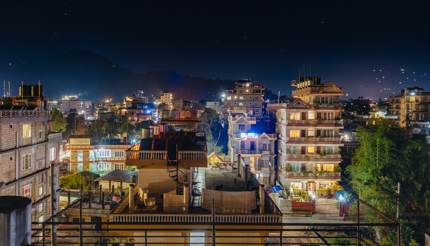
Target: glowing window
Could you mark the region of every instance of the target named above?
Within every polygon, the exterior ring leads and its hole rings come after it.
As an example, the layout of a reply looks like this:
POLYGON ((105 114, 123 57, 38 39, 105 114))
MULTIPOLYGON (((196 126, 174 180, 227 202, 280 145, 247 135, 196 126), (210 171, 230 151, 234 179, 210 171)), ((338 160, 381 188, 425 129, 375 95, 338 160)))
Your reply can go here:
POLYGON ((308 146, 307 148, 307 152, 312 154, 316 152, 316 147, 314 146, 308 146))
POLYGON ((301 133, 300 130, 290 130, 290 132, 289 137, 292 138, 299 138, 301 133))
POLYGON ((290 114, 290 120, 300 120, 301 118, 301 116, 300 112, 293 112, 291 113, 290 114))
POLYGON ((314 137, 315 135, 315 130, 313 129, 309 130, 308 131, 308 136, 310 137, 314 137))
POLYGON ((23 124, 22 127, 22 137, 25 138, 31 138, 31 124, 23 124))
POLYGON ((31 198, 31 184, 27 184, 23 186, 22 189, 22 196, 26 196, 25 197, 31 198))
POLYGON ((334 172, 334 164, 317 164, 316 167, 317 171, 330 172, 334 172))
POLYGON ((312 120, 315 119, 315 112, 313 111, 309 111, 308 114, 308 119, 312 120))

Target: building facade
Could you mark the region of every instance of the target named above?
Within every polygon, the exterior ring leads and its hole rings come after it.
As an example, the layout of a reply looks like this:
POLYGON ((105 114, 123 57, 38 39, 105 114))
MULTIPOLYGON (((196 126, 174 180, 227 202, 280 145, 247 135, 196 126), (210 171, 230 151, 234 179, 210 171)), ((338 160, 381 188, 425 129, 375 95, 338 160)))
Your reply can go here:
POLYGON ((32 201, 32 219, 35 221, 42 221, 46 219, 50 216, 51 206, 50 199, 52 187, 55 192, 54 194, 58 202, 59 194, 58 169, 56 165, 52 165, 52 173, 50 165, 60 162, 60 149, 62 137, 60 133, 50 133, 48 127, 49 114, 45 111, 33 110, 10 110, 0 109, 0 167, 2 171, 0 173, 0 195, 23 196, 30 198, 32 201))
POLYGON ((235 84, 235 88, 231 90, 227 90, 222 96, 224 106, 227 112, 237 112, 245 113, 249 116, 255 117, 259 117, 263 115, 264 93, 265 90, 262 84, 252 82, 248 80, 241 81, 237 81, 235 84))
POLYGON ((73 172, 90 171, 102 175, 114 170, 121 170, 125 169, 126 151, 132 146, 130 145, 117 142, 97 144, 92 144, 89 137, 70 137, 66 146, 67 154, 70 158, 69 171, 73 172))
POLYGON ((315 192, 325 189, 335 189, 340 178, 340 170, 339 165, 342 161, 340 147, 342 146, 340 132, 344 128, 341 119, 342 107, 340 103, 340 98, 343 94, 342 89, 333 83, 322 84, 318 77, 301 77, 298 81, 294 81, 293 84, 297 89, 292 92, 293 100, 278 112, 279 116, 277 126, 281 140, 278 147, 279 163, 279 179, 281 183, 292 190, 306 190, 310 192, 315 192))
POLYGON ((251 172, 255 174, 257 178, 262 184, 269 185, 273 184, 275 177, 275 155, 276 149, 275 144, 277 138, 273 128, 268 127, 272 122, 263 123, 265 122, 261 119, 257 119, 254 117, 250 117, 245 114, 240 113, 236 114, 229 114, 228 123, 229 121, 228 136, 228 151, 231 162, 237 163, 242 162, 250 167, 251 172))
POLYGON ((395 96, 390 98, 390 105, 389 109, 391 114, 398 116, 398 123, 400 127, 405 128, 411 128, 415 133, 419 133, 427 135, 430 135, 430 92, 418 87, 410 87, 402 90, 399 96, 395 96))

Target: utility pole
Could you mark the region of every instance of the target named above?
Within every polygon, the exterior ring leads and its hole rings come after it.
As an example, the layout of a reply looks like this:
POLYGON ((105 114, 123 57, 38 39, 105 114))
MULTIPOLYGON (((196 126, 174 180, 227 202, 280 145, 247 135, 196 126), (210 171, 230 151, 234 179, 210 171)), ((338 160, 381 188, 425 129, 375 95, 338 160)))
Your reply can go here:
POLYGON ((401 185, 400 187, 400 182, 398 182, 397 187, 397 201, 396 216, 396 220, 398 224, 397 227, 397 240, 398 246, 402 245, 401 244, 401 233, 400 216, 400 191, 401 185))

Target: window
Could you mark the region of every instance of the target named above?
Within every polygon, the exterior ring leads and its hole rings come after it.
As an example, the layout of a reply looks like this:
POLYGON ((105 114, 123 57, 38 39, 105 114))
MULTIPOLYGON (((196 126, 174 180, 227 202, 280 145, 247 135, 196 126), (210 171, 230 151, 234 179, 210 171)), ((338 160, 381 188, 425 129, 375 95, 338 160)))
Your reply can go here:
POLYGON ((334 172, 334 164, 317 164, 316 169, 321 172, 321 171, 326 172, 334 172))
POLYGON ((300 172, 301 170, 301 164, 296 163, 292 163, 294 164, 291 164, 292 170, 294 172, 300 172))
POLYGON ((44 207, 43 205, 45 204, 41 203, 38 205, 38 210, 41 214, 42 211, 43 213, 44 207))
POLYGON ((239 124, 238 127, 239 131, 244 132, 245 130, 245 125, 243 124, 239 124))
POLYGON ((38 138, 41 139, 42 139, 42 131, 39 131, 38 134, 38 138))
POLYGON ((268 149, 268 145, 265 143, 262 144, 262 149, 263 151, 267 151, 268 149))
POLYGON ((308 136, 310 137, 314 137, 315 135, 315 130, 314 129, 310 129, 309 131, 308 129, 308 136))
POLYGON ((53 160, 54 162, 56 158, 55 159, 56 153, 56 149, 55 147, 51 147, 49 151, 50 152, 49 159, 52 163, 53 160))
POLYGON ((31 138, 31 124, 23 124, 22 127, 22 137, 25 138, 31 138))
POLYGON ((30 198, 31 198, 31 184, 27 184, 23 186, 22 191, 22 196, 24 196, 30 198))
POLYGON ((44 188, 43 185, 40 185, 38 191, 38 195, 41 196, 42 196, 44 192, 44 188))
POLYGON ((315 118, 315 112, 313 111, 309 111, 308 114, 308 119, 310 120, 314 120, 315 118))
POLYGON ((307 149, 307 153, 308 153, 312 154, 316 152, 316 147, 314 146, 308 146, 307 149))
POLYGON ((22 156, 22 164, 23 170, 26 170, 31 169, 32 165, 31 160, 31 154, 26 154, 22 156))
POLYGON ((301 113, 299 112, 293 112, 291 113, 290 114, 290 120, 300 120, 301 118, 301 113))
POLYGON ((289 137, 292 138, 299 138, 301 134, 301 131, 299 130, 290 130, 290 132, 289 137))

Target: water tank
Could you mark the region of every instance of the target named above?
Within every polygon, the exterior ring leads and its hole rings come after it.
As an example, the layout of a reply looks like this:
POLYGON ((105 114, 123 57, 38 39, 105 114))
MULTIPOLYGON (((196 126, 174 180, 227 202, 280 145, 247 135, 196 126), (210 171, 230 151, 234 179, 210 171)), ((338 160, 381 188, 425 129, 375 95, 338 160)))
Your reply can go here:
POLYGON ((31 245, 31 201, 29 198, 17 196, 0 196, 0 246, 19 245, 31 245))

